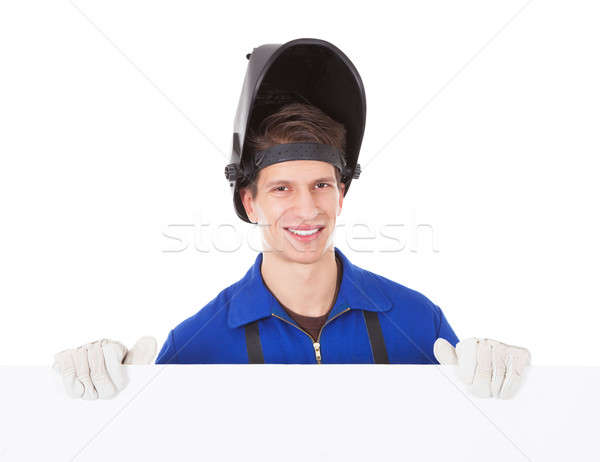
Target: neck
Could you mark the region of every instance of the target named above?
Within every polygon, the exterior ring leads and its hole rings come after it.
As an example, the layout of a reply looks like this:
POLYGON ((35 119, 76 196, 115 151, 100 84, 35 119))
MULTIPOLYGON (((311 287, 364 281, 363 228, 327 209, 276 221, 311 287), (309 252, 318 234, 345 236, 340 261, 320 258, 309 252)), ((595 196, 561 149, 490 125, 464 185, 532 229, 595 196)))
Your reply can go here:
POLYGON ((332 305, 335 294, 337 278, 337 266, 333 246, 325 252, 319 260, 308 264, 283 259, 275 252, 263 253, 261 268, 262 277, 269 289, 282 304, 292 311, 305 316, 323 316, 332 305))

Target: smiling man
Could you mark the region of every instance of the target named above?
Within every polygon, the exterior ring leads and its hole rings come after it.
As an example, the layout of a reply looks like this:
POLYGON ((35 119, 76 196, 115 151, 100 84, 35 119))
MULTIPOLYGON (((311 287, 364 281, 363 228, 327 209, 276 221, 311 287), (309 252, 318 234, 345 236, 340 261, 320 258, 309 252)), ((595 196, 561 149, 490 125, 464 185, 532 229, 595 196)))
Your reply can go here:
MULTIPOLYGON (((260 228, 264 248, 243 278, 225 289, 197 313, 172 328, 154 363, 158 364, 261 363, 307 364, 375 363, 414 364, 458 364, 457 372, 477 396, 511 398, 519 387, 530 358, 529 350, 488 339, 469 338, 460 342, 441 309, 421 293, 351 263, 333 243, 335 225, 352 180, 360 177, 358 158, 365 125, 366 103, 362 81, 352 62, 334 45, 318 39, 298 39, 282 45, 262 45, 251 52, 234 128, 232 159, 224 172, 233 190, 234 207, 239 218, 260 228)), ((149 363, 156 352, 153 340, 145 337, 128 352, 122 344, 105 339, 56 354, 56 369, 62 373, 69 395, 88 399, 110 397, 123 387, 118 364, 149 363)))

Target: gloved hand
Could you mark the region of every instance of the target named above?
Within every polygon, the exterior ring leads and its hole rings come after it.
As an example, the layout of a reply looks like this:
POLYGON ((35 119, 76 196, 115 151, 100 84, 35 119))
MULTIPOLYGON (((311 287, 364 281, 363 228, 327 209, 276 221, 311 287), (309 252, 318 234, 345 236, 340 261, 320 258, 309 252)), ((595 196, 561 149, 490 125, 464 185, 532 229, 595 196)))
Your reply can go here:
POLYGON ((508 345, 498 341, 486 338, 482 339, 472 337, 456 343, 456 350, 449 342, 442 338, 438 338, 434 344, 433 350, 436 358, 440 364, 448 365, 457 364, 458 368, 456 372, 460 380, 466 384, 471 386, 470 391, 476 396, 484 398, 492 396, 504 399, 509 399, 515 396, 523 382, 526 368, 531 362, 531 353, 525 348, 508 345))
POLYGON ((145 336, 139 339, 130 351, 120 342, 103 339, 83 345, 75 349, 67 349, 55 354, 53 368, 61 375, 67 394, 73 398, 80 398, 88 400, 99 399, 109 399, 117 395, 127 384, 126 374, 122 364, 152 364, 156 355, 157 343, 154 338, 145 336))

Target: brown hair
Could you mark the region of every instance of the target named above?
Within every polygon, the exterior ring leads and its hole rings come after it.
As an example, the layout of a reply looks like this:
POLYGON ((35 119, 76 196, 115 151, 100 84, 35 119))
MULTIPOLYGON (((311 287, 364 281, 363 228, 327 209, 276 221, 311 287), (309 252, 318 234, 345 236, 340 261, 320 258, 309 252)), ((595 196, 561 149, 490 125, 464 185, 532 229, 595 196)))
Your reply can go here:
MULTIPOLYGON (((318 108, 310 104, 298 103, 292 103, 284 106, 276 112, 264 118, 256 131, 249 133, 247 141, 248 153, 252 154, 249 161, 253 162, 254 153, 267 149, 274 145, 279 144, 298 142, 315 142, 330 145, 344 151, 346 147, 346 131, 344 126, 330 117, 318 108)), ((258 173, 254 168, 245 168, 249 173, 240 182, 239 188, 247 187, 251 194, 252 198, 256 198, 258 173)), ((338 188, 341 188, 341 173, 338 169, 334 168, 338 188)))

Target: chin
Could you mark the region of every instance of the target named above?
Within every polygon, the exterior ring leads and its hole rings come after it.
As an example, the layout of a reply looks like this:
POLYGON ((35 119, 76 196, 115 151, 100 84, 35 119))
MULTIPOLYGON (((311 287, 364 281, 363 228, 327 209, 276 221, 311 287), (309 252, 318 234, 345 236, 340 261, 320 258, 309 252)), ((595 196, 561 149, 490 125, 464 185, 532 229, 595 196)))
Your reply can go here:
POLYGON ((314 263, 320 260, 323 254, 322 249, 307 249, 304 251, 300 251, 293 249, 285 252, 287 259, 298 263, 309 264, 314 263))
POLYGON ((319 261, 323 256, 330 245, 329 236, 323 235, 318 240, 306 244, 291 242, 287 239, 280 248, 283 250, 283 257, 289 260, 300 263, 309 264, 319 261))

